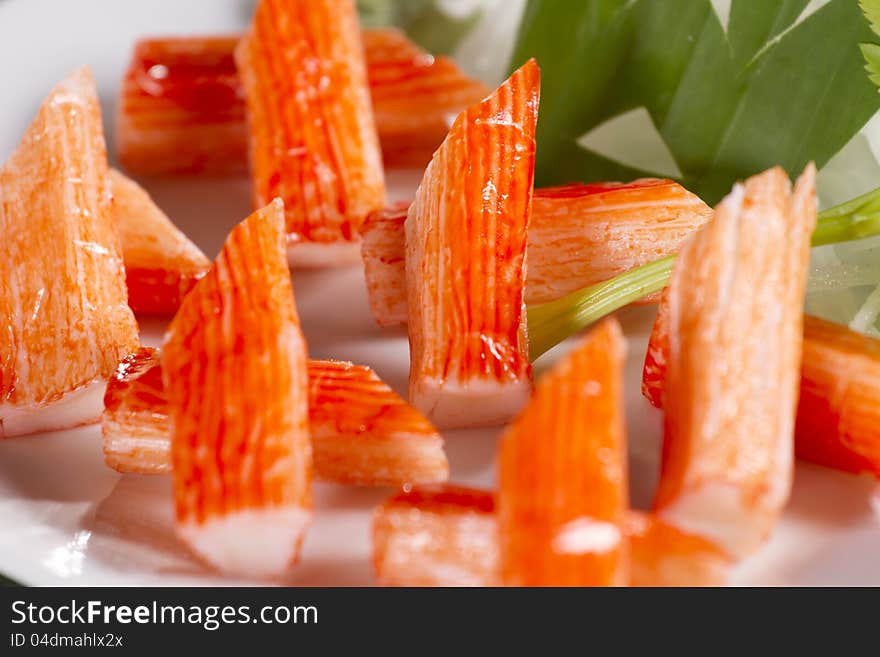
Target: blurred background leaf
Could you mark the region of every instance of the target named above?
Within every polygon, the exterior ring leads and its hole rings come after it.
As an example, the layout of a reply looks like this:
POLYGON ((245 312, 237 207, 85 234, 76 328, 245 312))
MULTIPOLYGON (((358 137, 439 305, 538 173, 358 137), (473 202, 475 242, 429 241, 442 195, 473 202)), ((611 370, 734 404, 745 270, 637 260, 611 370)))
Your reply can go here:
POLYGON ((485 3, 473 0, 358 0, 358 8, 363 26, 369 27, 393 26, 402 29, 417 43, 427 50, 435 54, 451 54, 478 22, 483 14, 485 3))

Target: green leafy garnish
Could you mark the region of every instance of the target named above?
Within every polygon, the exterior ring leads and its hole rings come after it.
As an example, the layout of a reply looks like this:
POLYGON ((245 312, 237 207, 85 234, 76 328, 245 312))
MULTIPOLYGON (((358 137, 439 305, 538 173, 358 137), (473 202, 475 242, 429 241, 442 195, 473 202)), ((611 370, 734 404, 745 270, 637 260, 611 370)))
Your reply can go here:
MULTIPOLYGON (((656 173, 626 165, 579 146, 578 139, 610 120, 638 108, 645 108, 681 173, 680 182, 713 205, 736 181, 780 163, 794 176, 811 160, 821 167, 845 145, 880 108, 880 95, 864 74, 865 63, 858 44, 872 63, 880 61, 880 46, 855 1, 833 0, 800 21, 809 0, 732 0, 726 31, 710 0, 530 0, 524 15, 512 65, 518 65, 533 55, 542 66, 542 106, 538 132, 537 183, 542 186, 581 180, 623 180, 656 173)), ((867 15, 877 18, 877 2, 863 1, 867 15)))
MULTIPOLYGON (((626 272, 606 281, 574 292, 557 300, 528 308, 528 329, 531 360, 535 360, 555 345, 606 316, 648 295, 661 290, 668 284, 676 257, 669 256, 626 272)), ((812 245, 816 246, 849 241, 880 234, 880 188, 848 202, 819 213, 817 225, 812 237, 812 245)))
POLYGON ((418 44, 430 52, 436 54, 450 54, 482 16, 482 9, 478 8, 462 16, 455 16, 445 12, 436 0, 358 0, 357 4, 361 22, 366 27, 395 26, 405 31, 418 44))
MULTIPOLYGON (((880 45, 873 43, 861 43, 860 47, 866 63, 865 68, 868 72, 869 77, 875 85, 880 86, 880 45)), ((871 29, 876 35, 880 36, 880 0, 860 0, 859 4, 870 25, 871 29)))

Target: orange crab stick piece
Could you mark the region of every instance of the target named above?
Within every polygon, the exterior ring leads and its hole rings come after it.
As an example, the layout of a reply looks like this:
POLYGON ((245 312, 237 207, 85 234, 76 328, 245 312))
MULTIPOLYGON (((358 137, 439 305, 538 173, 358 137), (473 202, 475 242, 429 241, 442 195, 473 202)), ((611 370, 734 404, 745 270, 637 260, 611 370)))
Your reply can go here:
MULTIPOLYGON (((315 479, 322 481, 371 486, 399 486, 409 483, 427 483, 447 481, 449 469, 441 437, 429 422, 388 387, 370 368, 339 361, 309 360, 308 365, 309 387, 309 417, 315 479)), ((121 472, 159 474, 171 472, 171 445, 167 398, 163 387, 160 357, 156 349, 142 348, 138 353, 123 361, 108 386, 102 423, 105 461, 108 466, 121 472)))
POLYGON ((218 174, 244 174, 247 170, 247 150, 248 134, 243 93, 234 58, 234 50, 241 37, 227 36, 155 39, 142 40, 136 44, 131 62, 122 83, 116 127, 118 159, 127 170, 141 175, 218 174))
POLYGON ((455 117, 466 108, 481 101, 492 91, 481 82, 467 77, 451 58, 431 55, 417 47, 398 30, 366 30, 363 35, 373 109, 386 167, 423 167, 430 161, 435 150, 444 140, 455 117))
POLYGON ((105 408, 102 417, 103 451, 105 462, 109 467, 124 473, 151 474, 169 473, 171 469, 171 440, 168 402, 162 379, 161 359, 158 350, 143 347, 119 363, 115 375, 109 381, 104 399, 105 408))
POLYGON ((154 203, 147 192, 135 182, 118 171, 110 169, 110 179, 113 197, 113 210, 120 238, 126 273, 129 305, 137 314, 170 315, 177 311, 182 299, 210 267, 210 262, 200 249, 187 238, 154 203))
POLYGON ((234 228, 212 269, 185 298, 167 332, 162 352, 163 385, 167 393, 172 438, 171 449, 178 534, 197 554, 222 571, 263 577, 282 573, 295 559, 311 516, 312 454, 308 423, 308 388, 306 346, 300 328, 284 252, 284 215, 282 202, 278 199, 234 228))
POLYGON ((361 230, 362 242, 361 251, 364 267, 369 302, 375 319, 381 327, 407 323, 406 254, 404 225, 407 218, 409 203, 399 203, 395 205, 373 213, 367 219, 361 230))
MULTIPOLYGON (((378 584, 386 586, 500 586, 502 582, 498 541, 498 524, 495 497, 491 492, 447 485, 414 488, 409 492, 399 492, 375 510, 373 520, 374 567, 378 584)), ((631 558, 631 586, 716 586, 726 583, 730 564, 728 557, 709 541, 680 531, 645 513, 629 511, 621 527, 629 542, 631 558)))
MULTIPOLYGON (((677 252, 685 238, 702 225, 711 215, 711 209, 696 196, 671 180, 643 179, 626 184, 618 183, 577 184, 535 190, 527 245, 528 265, 525 300, 528 305, 552 301, 578 289, 598 283, 658 258, 677 252)), ((373 313, 380 326, 406 324, 404 208, 398 205, 372 215, 361 229, 363 239, 362 252, 369 297, 373 313)))
POLYGON ((618 323, 612 319, 599 324, 575 350, 539 381, 532 399, 503 435, 499 451, 499 520, 502 576, 505 584, 519 586, 602 586, 627 584, 629 576, 628 546, 621 527, 628 506, 622 372, 626 346, 618 323))
POLYGON ((526 234, 529 222, 534 171, 535 134, 539 97, 539 69, 531 59, 484 101, 461 114, 428 167, 406 221, 406 276, 411 364, 409 389, 410 401, 436 423, 445 427, 488 425, 504 422, 523 406, 531 390, 531 368, 528 356, 524 299, 526 234))
POLYGON ((648 343, 642 376, 642 394, 655 408, 663 408, 663 392, 669 349, 669 286, 663 290, 657 309, 657 313, 650 338, 648 343))
POLYGON ((820 319, 806 316, 804 320, 804 338, 802 372, 795 438, 796 456, 807 461, 854 473, 868 472, 880 478, 880 341, 820 319))
MULTIPOLYGON (((827 467, 855 473, 869 472, 880 478, 880 403, 874 403, 880 396, 876 381, 880 381, 880 341, 832 323, 805 315, 800 391, 795 429, 795 454, 798 458, 827 467)), ((663 325, 668 309, 662 303, 648 349, 643 377, 643 394, 658 408, 662 406, 663 383, 668 340, 663 325)))
POLYGON ((498 530, 495 499, 492 492, 449 485, 414 488, 410 491, 399 492, 374 511, 372 530, 374 571, 379 585, 411 587, 434 586, 501 586, 498 530))
POLYGON ((20 144, 0 170, 0 232, 3 236, 0 263, 0 407, 0 437, 18 436, 97 422, 101 415, 104 387, 120 359, 138 347, 137 324, 127 304, 124 271, 107 182, 107 159, 95 82, 88 69, 79 69, 59 84, 44 101, 20 144))
MULTIPOLYGON (((116 129, 120 160, 126 169, 142 175, 173 174, 237 174, 246 172, 248 132, 246 123, 244 95, 233 55, 240 36, 154 38, 138 42, 122 85, 116 129)), ((485 85, 464 75, 453 59, 433 56, 418 47, 396 29, 364 30, 363 44, 374 115, 385 167, 424 167, 446 135, 450 120, 465 108, 479 101, 491 92, 485 85)))
MULTIPOLYGON (((701 199, 674 181, 662 179, 642 179, 627 183, 612 183, 575 184, 535 190, 533 220, 529 231, 527 304, 539 304, 555 300, 579 289, 607 280, 632 269, 677 252, 684 241, 711 217, 711 209, 701 199)), ((655 302, 655 298, 649 297, 642 302, 655 302)))
POLYGON ((384 207, 385 191, 382 163, 370 101, 363 51, 355 6, 351 0, 260 0, 250 28, 236 49, 236 59, 245 94, 251 135, 250 152, 255 204, 258 208, 277 196, 285 201, 288 256, 292 265, 317 266, 348 264, 359 261, 358 229, 371 211, 384 207))
POLYGON ((716 208, 713 219, 685 244, 677 259, 668 292, 666 327, 668 347, 663 395, 666 423, 660 480, 654 508, 662 519, 688 532, 708 537, 736 558, 753 552, 770 533, 788 498, 792 479, 793 435, 801 357, 803 299, 808 268, 810 236, 816 221, 814 169, 811 165, 800 179, 793 194, 785 171, 776 167, 741 184, 716 208))

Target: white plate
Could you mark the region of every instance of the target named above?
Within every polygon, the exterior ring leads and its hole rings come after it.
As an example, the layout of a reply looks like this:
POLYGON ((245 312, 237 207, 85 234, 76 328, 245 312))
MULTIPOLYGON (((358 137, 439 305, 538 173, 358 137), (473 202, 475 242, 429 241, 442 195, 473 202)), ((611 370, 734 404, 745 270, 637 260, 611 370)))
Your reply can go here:
MULTIPOLYGON (((243 584, 206 571, 183 550, 173 535, 169 479, 119 475, 103 466, 97 427, 0 442, 0 572, 23 583, 42 585, 187 585, 243 584)), ((46 92, 76 66, 89 63, 98 79, 108 126, 114 111, 118 85, 135 39, 147 35, 231 32, 243 28, 252 2, 241 0, 144 0, 135 3, 116 0, 0 0, 0 158, 6 159, 46 92)), ((798 467, 793 500, 768 546, 736 571, 736 584, 880 584, 880 501, 874 481, 803 465, 798 467)), ((295 275, 296 296, 312 356, 346 359, 370 365, 397 390, 404 393, 408 367, 407 340, 402 330, 378 330, 369 313, 361 271, 355 269, 295 275)), ((391 491, 316 485, 316 520, 307 538, 301 563, 283 583, 299 585, 371 585, 370 510, 391 491)), ((169 215, 210 254, 216 254, 228 229, 249 212, 246 181, 142 181, 169 215)), ((656 478, 660 417, 639 395, 639 376, 653 311, 640 308, 621 314, 631 343, 626 382, 634 504, 648 504, 656 478)), ((496 431, 462 431, 446 435, 454 482, 488 487, 493 486, 496 431)), ((405 199, 419 179, 416 172, 391 174, 392 194, 405 199)), ((163 329, 160 322, 142 324, 144 342, 155 345, 163 329)), ((539 364, 538 374, 554 359, 552 353, 539 364)))

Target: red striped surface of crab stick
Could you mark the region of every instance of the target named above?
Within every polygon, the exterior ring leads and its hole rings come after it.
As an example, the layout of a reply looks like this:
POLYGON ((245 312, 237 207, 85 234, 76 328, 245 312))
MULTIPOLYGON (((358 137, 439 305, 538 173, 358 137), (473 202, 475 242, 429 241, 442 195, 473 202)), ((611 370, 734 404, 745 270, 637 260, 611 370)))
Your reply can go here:
MULTIPOLYGON (((533 206, 533 218, 529 233, 528 252, 529 269, 526 296, 527 304, 539 304, 555 300, 577 290, 606 280, 637 267, 677 252, 687 238, 711 217, 711 209, 699 198, 674 181, 659 179, 642 179, 627 183, 575 184, 535 190, 533 206)), ((656 298, 648 297, 642 302, 655 302, 656 298)))
POLYGON ((309 436, 307 358, 284 252, 284 215, 282 201, 276 200, 234 228, 210 271, 186 297, 167 331, 162 352, 163 385, 167 393, 172 440, 171 450, 178 533, 195 552, 221 571, 258 576, 278 575, 297 560, 299 547, 311 517, 312 450, 309 436))
POLYGON ((127 302, 122 254, 111 208, 105 145, 95 82, 88 69, 78 69, 58 85, 45 100, 17 148, 0 170, 0 232, 3 236, 0 257, 0 394, 0 438, 96 423, 101 416, 103 391, 119 360, 138 347, 137 324, 127 302))
POLYGON ((243 91, 235 63, 234 50, 241 37, 228 36, 149 39, 138 42, 122 83, 116 127, 118 158, 124 169, 140 175, 218 174, 243 174, 247 172, 247 154, 248 132, 243 91))
MULTIPOLYGON (((129 170, 142 175, 171 174, 239 174, 247 171, 247 138, 244 97, 233 54, 240 36, 174 37, 139 41, 123 82, 117 126, 120 162, 129 170)), ((446 135, 451 121, 460 111, 490 94, 485 84, 467 77, 449 57, 433 56, 416 46, 403 33, 394 29, 364 30, 363 45, 376 127, 386 168, 425 166, 446 135)))
POLYGON ((364 42, 373 108, 385 166, 390 167, 424 167, 445 138, 454 119, 461 111, 488 96, 492 90, 481 82, 467 77, 452 59, 442 56, 434 56, 418 48, 397 30, 364 31, 364 42))
POLYGON ((666 322, 668 349, 662 399, 666 418, 660 482, 655 500, 655 510, 662 519, 690 533, 708 537, 735 557, 744 557, 760 546, 775 524, 790 494, 794 450, 793 437, 801 358, 803 299, 808 268, 810 237, 816 222, 814 168, 810 165, 793 192, 784 170, 774 168, 739 185, 717 207, 713 217, 680 251, 669 287, 666 322))
POLYGON ((119 363, 115 374, 109 381, 104 399, 104 410, 101 421, 102 427, 104 460, 108 467, 124 473, 149 474, 171 473, 171 432, 168 403, 162 379, 161 359, 158 350, 143 347, 119 363))
POLYGON ((116 170, 111 170, 110 177, 113 199, 113 211, 119 234, 125 267, 129 306, 138 314, 171 315, 178 309, 182 299, 210 267, 210 262, 200 249, 187 238, 154 203, 147 192, 135 182, 116 170))
POLYGON ((236 49, 236 59, 245 94, 250 132, 250 156, 255 207, 279 196, 285 203, 288 256, 291 265, 304 267, 350 264, 359 261, 358 229, 370 213, 383 207, 385 198, 384 174, 370 99, 357 13, 352 0, 259 0, 251 26, 236 49))
POLYGON ((807 316, 804 321, 804 340, 801 384, 795 437, 796 457, 828 467, 855 473, 868 472, 880 478, 880 341, 823 320, 807 316))
POLYGON ((574 351, 538 382, 531 401, 505 432, 499 448, 499 480, 498 511, 502 578, 505 584, 517 586, 595 586, 626 585, 629 581, 629 548, 621 527, 628 506, 622 372, 626 345, 618 321, 609 318, 593 330, 574 351))
POLYGON ((531 368, 528 356, 524 299, 526 237, 530 214, 534 170, 535 134, 539 97, 539 69, 531 59, 484 101, 461 114, 428 167, 405 222, 407 252, 406 265, 411 363, 409 393, 411 402, 437 424, 446 427, 490 425, 505 422, 526 403, 531 387, 531 368))
MULTIPOLYGON (((625 184, 615 183, 576 184, 535 190, 527 244, 528 265, 525 300, 528 305, 552 301, 578 289, 592 285, 654 260, 677 252, 685 238, 705 223, 712 211, 699 198, 671 180, 644 179, 625 184)), ((363 239, 362 252, 370 302, 376 320, 382 326, 406 324, 404 209, 399 205, 374 214, 361 229, 363 239)), ((644 302, 656 301, 655 297, 647 297, 644 302)))
MULTIPOLYGON (((449 469, 441 436, 420 413, 407 404, 368 368, 338 361, 309 360, 308 365, 309 387, 309 418, 315 478, 320 481, 371 486, 399 486, 409 483, 430 483, 447 481, 449 469)), ((121 472, 159 474, 171 472, 170 450, 171 446, 167 399, 163 388, 160 359, 157 350, 142 348, 137 354, 123 361, 108 386, 102 423, 105 461, 108 466, 121 472)))
MULTIPOLYGON (((386 586, 501 586, 501 580, 495 495, 491 492, 448 485, 413 488, 410 492, 399 492, 375 510, 373 524, 374 568, 378 584, 386 586)), ((645 513, 628 511, 622 526, 629 541, 631 553, 631 586, 713 586, 726 584, 730 562, 724 553, 707 540, 686 534, 645 513)))

